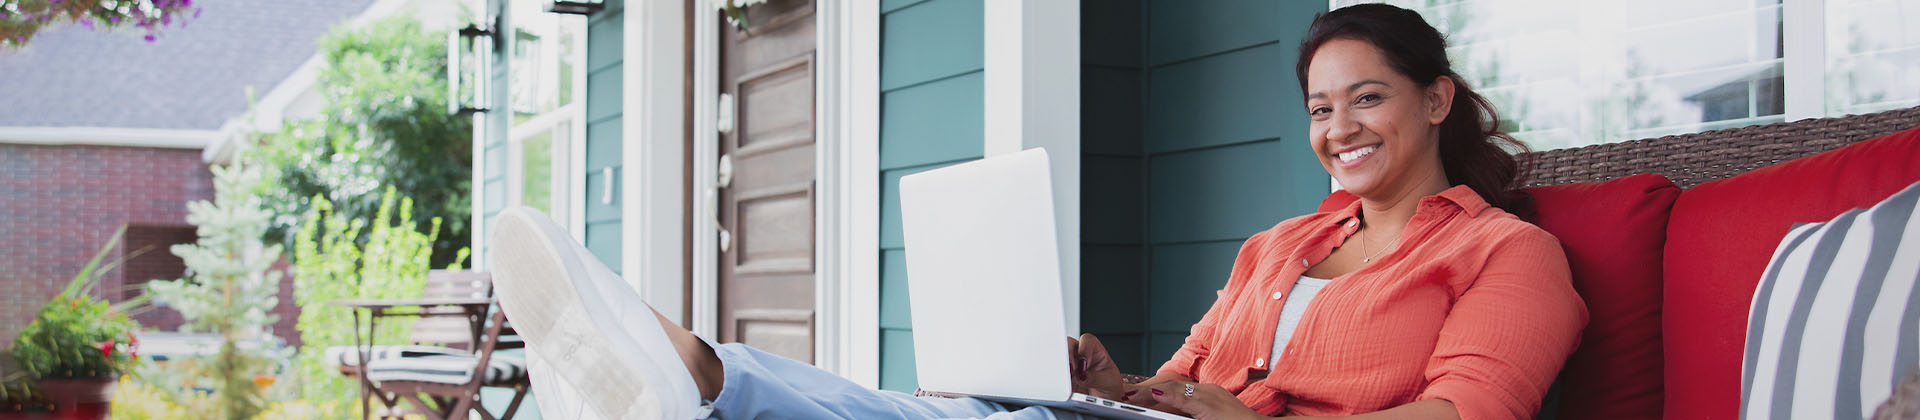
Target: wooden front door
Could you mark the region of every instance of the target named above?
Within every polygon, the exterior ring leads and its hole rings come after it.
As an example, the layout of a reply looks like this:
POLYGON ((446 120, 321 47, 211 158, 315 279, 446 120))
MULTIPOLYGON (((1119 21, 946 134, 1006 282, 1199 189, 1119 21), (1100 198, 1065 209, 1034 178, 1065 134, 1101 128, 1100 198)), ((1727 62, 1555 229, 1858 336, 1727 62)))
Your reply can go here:
POLYGON ((731 97, 734 127, 719 136, 720 154, 732 166, 731 176, 719 193, 720 226, 730 234, 720 252, 718 274, 718 315, 721 342, 743 342, 769 352, 811 364, 814 339, 815 152, 814 65, 816 27, 812 0, 773 0, 747 9, 749 30, 742 32, 721 18, 720 81, 722 93, 731 97))

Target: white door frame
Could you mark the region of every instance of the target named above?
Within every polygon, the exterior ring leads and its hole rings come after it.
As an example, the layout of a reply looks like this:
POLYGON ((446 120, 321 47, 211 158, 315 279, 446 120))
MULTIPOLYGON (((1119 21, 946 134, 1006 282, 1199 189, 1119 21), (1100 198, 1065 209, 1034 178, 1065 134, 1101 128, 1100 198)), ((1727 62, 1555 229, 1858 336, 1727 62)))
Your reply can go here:
MULTIPOLYGON (((871 1, 818 0, 814 11, 817 27, 815 71, 816 146, 815 273, 815 360, 818 367, 872 388, 879 383, 879 92, 879 4, 871 1)), ((717 131, 719 26, 712 10, 696 10, 694 21, 694 59, 693 212, 693 332, 710 338, 717 334, 717 195, 714 189, 718 144, 717 131)))
POLYGON ((622 21, 625 37, 623 44, 622 141, 623 169, 620 177, 623 205, 621 274, 649 304, 673 323, 685 325, 683 315, 685 249, 682 242, 683 213, 684 123, 684 41, 685 3, 678 1, 633 1, 626 4, 622 21))
POLYGON ((984 125, 983 154, 989 157, 1036 147, 1048 149, 1064 303, 1066 311, 1066 330, 1076 335, 1080 330, 1080 192, 1081 188, 1080 81, 1080 1, 987 0, 984 5, 984 125))

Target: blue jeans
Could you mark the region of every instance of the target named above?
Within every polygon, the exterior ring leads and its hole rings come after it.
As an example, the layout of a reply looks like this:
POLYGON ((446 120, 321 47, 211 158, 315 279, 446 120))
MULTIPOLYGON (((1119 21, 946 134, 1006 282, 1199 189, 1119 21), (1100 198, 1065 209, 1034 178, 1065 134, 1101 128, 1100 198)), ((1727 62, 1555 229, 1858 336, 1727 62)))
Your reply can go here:
POLYGON ((1091 418, 1067 411, 1058 411, 1045 407, 1011 407, 997 403, 969 398, 918 397, 900 392, 870 389, 815 367, 740 344, 717 344, 709 342, 724 365, 724 386, 713 404, 713 418, 726 420, 776 418, 811 419, 967 419, 981 418, 996 420, 1073 420, 1091 418))

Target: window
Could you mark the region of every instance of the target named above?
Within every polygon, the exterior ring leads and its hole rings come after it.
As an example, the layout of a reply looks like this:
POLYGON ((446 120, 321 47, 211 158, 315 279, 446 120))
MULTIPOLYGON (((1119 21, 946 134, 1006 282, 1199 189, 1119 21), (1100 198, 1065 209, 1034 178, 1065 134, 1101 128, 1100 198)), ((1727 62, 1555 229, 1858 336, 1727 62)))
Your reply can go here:
MULTIPOLYGON (((1789 102, 1824 102, 1825 115, 1834 116, 1920 105, 1920 32, 1900 23, 1920 20, 1920 0, 1742 0, 1581 2, 1569 0, 1394 0, 1386 2, 1418 11, 1450 38, 1449 56, 1468 83, 1494 103, 1506 128, 1538 151, 1784 121, 1789 102), (1788 97, 1786 68, 1791 60, 1825 60, 1825 96, 1788 97), (1789 25, 1823 25, 1826 35, 1825 59, 1814 53, 1796 57, 1788 51, 1821 51, 1820 46, 1796 50, 1789 25), (1827 19, 1797 20, 1785 15, 1790 3, 1803 1, 1824 12, 1827 19)), ((1334 8, 1360 1, 1334 0, 1334 8)))
POLYGON ((576 100, 582 96, 577 82, 584 71, 585 21, 583 17, 543 12, 544 1, 512 0, 515 27, 512 31, 508 90, 512 125, 509 131, 508 164, 508 203, 538 209, 565 225, 571 215, 573 183, 569 176, 574 148, 581 146, 574 140, 583 138, 583 105, 576 100))

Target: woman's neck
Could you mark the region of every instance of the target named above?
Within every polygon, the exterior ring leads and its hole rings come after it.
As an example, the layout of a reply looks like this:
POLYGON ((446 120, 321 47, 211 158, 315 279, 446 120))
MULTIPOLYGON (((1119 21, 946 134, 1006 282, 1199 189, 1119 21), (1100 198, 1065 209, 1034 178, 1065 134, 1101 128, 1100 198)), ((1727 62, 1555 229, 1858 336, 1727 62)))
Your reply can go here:
POLYGON ((1373 230, 1376 235, 1383 234, 1387 237, 1398 237, 1418 209, 1420 200, 1425 197, 1438 194, 1450 187, 1443 173, 1430 174, 1417 182, 1410 183, 1394 192, 1381 197, 1361 197, 1361 217, 1366 229, 1373 230))

